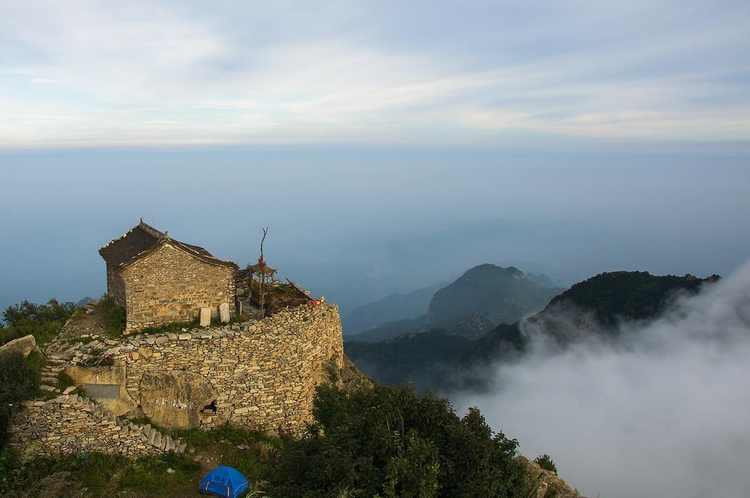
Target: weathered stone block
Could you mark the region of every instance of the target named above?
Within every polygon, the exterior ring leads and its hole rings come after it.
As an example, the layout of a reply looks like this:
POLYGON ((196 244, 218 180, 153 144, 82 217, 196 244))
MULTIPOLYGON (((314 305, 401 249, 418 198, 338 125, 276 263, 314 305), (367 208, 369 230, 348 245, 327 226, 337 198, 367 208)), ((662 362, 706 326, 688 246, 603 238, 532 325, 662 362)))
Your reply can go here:
POLYGON ((211 322, 211 308, 204 307, 200 309, 200 326, 202 327, 206 327, 210 326, 211 322))
POLYGON ((228 303, 221 303, 219 306, 219 311, 220 321, 223 323, 228 323, 230 320, 230 308, 228 303))
POLYGON ((143 375, 139 387, 141 408, 146 416, 156 424, 162 427, 184 429, 200 426, 200 411, 217 398, 213 387, 207 379, 199 375, 187 372, 174 371, 172 372, 148 372, 143 375))
POLYGON ((33 335, 28 335, 8 342, 1 347, 0 348, 0 355, 15 352, 19 353, 24 357, 28 356, 32 352, 37 350, 37 347, 35 339, 33 335))

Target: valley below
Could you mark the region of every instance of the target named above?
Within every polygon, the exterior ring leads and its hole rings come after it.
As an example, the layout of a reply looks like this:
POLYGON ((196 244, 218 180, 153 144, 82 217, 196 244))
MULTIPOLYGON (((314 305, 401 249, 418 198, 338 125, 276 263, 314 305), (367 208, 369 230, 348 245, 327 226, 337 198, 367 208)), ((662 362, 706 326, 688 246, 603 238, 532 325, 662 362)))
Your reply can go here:
POLYGON ((747 359, 750 352, 750 264, 727 277, 656 276, 643 272, 614 272, 597 275, 557 294, 544 308, 513 323, 501 323, 476 337, 419 323, 411 330, 381 341, 360 340, 361 334, 347 337, 345 348, 357 365, 380 382, 412 385, 419 390, 436 392, 449 398, 460 413, 476 405, 494 428, 518 437, 522 454, 552 454, 562 475, 586 496, 630 497, 635 496, 746 496, 750 488, 741 471, 742 456, 750 452, 750 429, 744 416, 750 401, 743 379, 750 377, 747 359))

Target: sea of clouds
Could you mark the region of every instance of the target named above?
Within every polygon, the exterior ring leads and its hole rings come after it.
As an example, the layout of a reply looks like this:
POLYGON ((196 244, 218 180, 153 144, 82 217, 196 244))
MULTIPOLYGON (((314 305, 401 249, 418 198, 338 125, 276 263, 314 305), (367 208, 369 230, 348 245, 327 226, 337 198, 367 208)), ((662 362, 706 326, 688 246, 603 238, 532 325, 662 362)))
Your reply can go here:
MULTIPOLYGON (((520 440, 522 453, 532 457, 546 452, 554 458, 561 476, 588 497, 740 498, 750 496, 750 473, 747 469, 750 450, 750 262, 746 264, 729 277, 705 289, 697 296, 679 299, 665 314, 653 322, 621 325, 622 340, 615 345, 592 341, 582 342, 562 352, 548 347, 548 341, 536 340, 533 354, 521 363, 495 367, 498 388, 491 393, 452 396, 459 411, 477 405, 494 428, 520 440)), ((533 338, 539 331, 527 330, 533 338)))

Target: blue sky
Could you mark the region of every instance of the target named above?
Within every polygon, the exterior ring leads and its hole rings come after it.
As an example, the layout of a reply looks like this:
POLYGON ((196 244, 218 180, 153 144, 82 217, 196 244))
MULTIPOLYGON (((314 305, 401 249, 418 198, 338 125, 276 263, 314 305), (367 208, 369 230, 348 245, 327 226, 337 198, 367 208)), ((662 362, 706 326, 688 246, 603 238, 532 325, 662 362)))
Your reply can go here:
POLYGON ((0 6, 0 107, 5 118, 0 125, 0 148, 292 143, 441 144, 544 144, 573 139, 635 142, 654 141, 745 142, 750 135, 749 59, 750 3, 743 1, 671 1, 451 2, 447 1, 217 2, 118 2, 74 1, 3 2, 0 6))

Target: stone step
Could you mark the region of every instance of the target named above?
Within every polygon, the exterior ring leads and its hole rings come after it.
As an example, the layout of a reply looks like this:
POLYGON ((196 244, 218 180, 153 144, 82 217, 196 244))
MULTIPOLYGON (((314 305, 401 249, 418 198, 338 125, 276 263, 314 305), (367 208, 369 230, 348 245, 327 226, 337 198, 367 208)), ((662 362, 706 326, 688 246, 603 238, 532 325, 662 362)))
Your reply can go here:
POLYGON ((54 393, 58 393, 61 391, 55 387, 43 384, 40 387, 41 390, 54 393))

